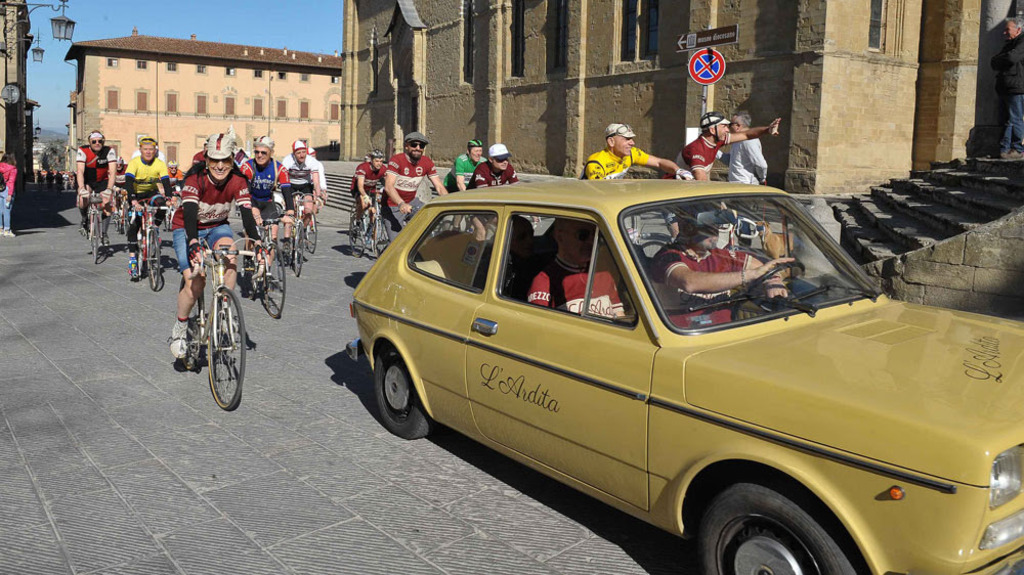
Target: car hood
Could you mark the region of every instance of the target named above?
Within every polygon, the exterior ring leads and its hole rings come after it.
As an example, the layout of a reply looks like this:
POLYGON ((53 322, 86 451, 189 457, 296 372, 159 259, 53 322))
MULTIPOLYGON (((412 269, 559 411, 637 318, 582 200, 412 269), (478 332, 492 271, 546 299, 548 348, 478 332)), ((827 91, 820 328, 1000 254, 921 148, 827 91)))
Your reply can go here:
POLYGON ((685 394, 689 404, 784 434, 910 470, 968 484, 988 486, 991 462, 999 452, 1024 442, 1024 324, 972 314, 900 303, 876 306, 870 311, 829 320, 822 316, 797 328, 700 352, 688 359, 685 366, 685 394))

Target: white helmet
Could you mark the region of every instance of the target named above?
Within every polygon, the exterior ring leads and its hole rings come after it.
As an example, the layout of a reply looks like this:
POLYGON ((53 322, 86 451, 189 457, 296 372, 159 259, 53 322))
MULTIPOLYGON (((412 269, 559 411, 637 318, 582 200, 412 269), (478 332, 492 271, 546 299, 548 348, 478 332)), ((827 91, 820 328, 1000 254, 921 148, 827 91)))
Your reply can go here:
POLYGON ((270 149, 273 149, 275 145, 274 140, 268 136, 261 136, 254 142, 254 147, 266 147, 270 149))
POLYGON ((232 128, 225 134, 211 134, 207 140, 204 148, 207 159, 220 160, 233 157, 236 149, 236 137, 232 128))

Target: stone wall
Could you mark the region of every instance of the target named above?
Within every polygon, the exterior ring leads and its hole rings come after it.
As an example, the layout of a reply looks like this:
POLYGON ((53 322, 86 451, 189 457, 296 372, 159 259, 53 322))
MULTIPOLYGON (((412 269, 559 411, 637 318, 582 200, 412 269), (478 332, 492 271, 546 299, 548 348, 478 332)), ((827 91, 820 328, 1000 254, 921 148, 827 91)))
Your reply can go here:
POLYGON ((865 266, 866 271, 877 280, 886 292, 898 299, 910 302, 988 314, 1017 317, 1024 316, 1024 292, 1020 286, 1024 284, 1024 210, 1018 210, 1010 215, 963 234, 958 235, 928 247, 865 266))

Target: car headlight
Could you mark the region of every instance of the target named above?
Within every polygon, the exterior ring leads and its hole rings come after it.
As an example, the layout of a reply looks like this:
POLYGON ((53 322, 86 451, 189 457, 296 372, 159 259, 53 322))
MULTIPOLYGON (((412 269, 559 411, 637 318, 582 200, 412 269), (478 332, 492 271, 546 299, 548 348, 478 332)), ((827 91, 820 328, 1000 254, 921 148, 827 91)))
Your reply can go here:
POLYGON ((1022 484, 1022 458, 1021 447, 1017 446, 1003 452, 996 457, 991 470, 990 481, 990 507, 994 509, 1010 501, 1020 493, 1022 484))

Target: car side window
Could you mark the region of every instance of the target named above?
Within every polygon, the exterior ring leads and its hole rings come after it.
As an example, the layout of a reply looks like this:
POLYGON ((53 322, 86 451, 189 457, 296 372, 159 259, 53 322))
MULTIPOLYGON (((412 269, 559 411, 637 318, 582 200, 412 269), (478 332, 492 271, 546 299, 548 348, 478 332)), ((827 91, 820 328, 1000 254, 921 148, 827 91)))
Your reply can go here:
POLYGON ((481 292, 485 285, 492 252, 497 213, 489 211, 460 211, 441 214, 429 226, 410 255, 409 264, 411 268, 432 278, 470 291, 481 292))
POLYGON ((531 304, 598 320, 629 324, 635 323, 636 313, 621 273, 602 234, 593 222, 572 218, 516 213, 509 220, 502 262, 503 270, 498 292, 502 296, 531 304))

